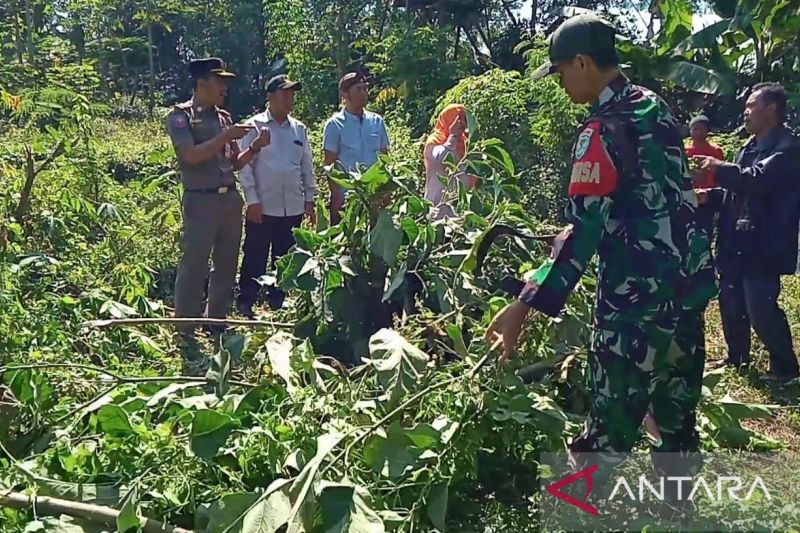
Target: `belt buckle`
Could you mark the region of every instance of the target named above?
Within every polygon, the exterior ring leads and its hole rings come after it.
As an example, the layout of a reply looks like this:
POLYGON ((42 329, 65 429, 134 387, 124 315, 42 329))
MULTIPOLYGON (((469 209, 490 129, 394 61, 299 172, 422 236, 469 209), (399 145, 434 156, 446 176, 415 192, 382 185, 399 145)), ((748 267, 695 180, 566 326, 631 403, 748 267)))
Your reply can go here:
POLYGON ((219 195, 220 194, 224 194, 228 192, 229 188, 228 186, 221 186, 223 187, 219 187, 217 191, 219 195))

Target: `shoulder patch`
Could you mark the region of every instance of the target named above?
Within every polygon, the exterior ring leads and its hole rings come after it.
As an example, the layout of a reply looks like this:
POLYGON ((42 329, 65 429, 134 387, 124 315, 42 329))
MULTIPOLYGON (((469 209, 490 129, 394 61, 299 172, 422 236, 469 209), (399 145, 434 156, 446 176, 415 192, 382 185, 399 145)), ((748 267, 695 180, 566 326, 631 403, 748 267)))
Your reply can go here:
POLYGON ((184 112, 177 112, 172 114, 170 118, 171 125, 175 128, 181 129, 187 127, 187 123, 186 116, 184 112))
POLYGON ((573 165, 568 194, 572 196, 607 196, 617 189, 618 173, 601 138, 601 124, 598 120, 587 124, 578 136, 573 149, 573 165))

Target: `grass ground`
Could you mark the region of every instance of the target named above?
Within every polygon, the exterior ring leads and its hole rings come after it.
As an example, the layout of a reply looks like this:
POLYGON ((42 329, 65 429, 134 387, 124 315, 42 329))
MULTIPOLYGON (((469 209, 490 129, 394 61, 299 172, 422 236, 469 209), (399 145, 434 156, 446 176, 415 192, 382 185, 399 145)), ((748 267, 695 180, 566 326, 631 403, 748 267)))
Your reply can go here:
MULTIPOLYGON (((763 345, 753 336, 753 355, 754 367, 748 372, 742 375, 727 369, 724 381, 718 386, 717 391, 729 393, 733 399, 748 403, 775 405, 773 418, 766 420, 749 420, 742 423, 746 428, 781 442, 790 450, 800 451, 800 385, 796 382, 784 387, 766 385, 758 381, 758 376, 767 372, 769 365, 768 355, 763 345)), ((784 276, 782 283, 783 289, 779 303, 786 313, 792 330, 796 353, 800 353, 800 276, 784 276)), ((726 358, 726 349, 719 311, 718 302, 714 301, 709 307, 707 314, 706 333, 707 359, 713 361, 726 358)))

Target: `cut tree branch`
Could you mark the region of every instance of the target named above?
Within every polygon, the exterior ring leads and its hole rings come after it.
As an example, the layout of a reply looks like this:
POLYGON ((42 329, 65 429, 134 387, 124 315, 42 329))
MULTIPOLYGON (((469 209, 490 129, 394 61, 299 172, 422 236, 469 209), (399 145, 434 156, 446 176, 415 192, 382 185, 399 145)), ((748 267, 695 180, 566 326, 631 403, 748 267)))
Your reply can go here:
MULTIPOLYGON (((0 367, 0 375, 6 372, 25 370, 40 370, 50 368, 68 368, 95 372, 103 374, 122 384, 149 383, 190 383, 207 384, 211 385, 214 384, 205 377, 187 376, 169 376, 137 377, 121 376, 98 366, 68 363, 35 363, 37 364, 20 365, 0 367)), ((258 384, 232 380, 227 381, 232 385, 248 388, 255 388, 258 384)))
MULTIPOLYGON (((45 496, 29 495, 13 491, 2 491, 0 495, 0 508, 5 506, 18 509, 24 509, 30 506, 34 506, 38 514, 42 515, 57 516, 63 514, 116 528, 116 520, 121 512, 113 508, 45 496)), ((146 533, 193 533, 189 530, 167 524, 148 518, 142 518, 142 531, 146 533)))
POLYGON ((135 325, 156 324, 167 325, 176 324, 189 325, 227 325, 253 327, 268 326, 289 329, 294 327, 294 324, 268 321, 254 320, 219 319, 199 318, 139 318, 96 320, 84 322, 81 326, 93 328, 120 327, 135 325))
POLYGON ((24 150, 26 161, 25 165, 26 177, 21 194, 20 200, 15 211, 15 219, 20 222, 27 214, 30 208, 31 196, 33 186, 35 178, 51 164, 58 157, 64 153, 65 141, 61 139, 45 160, 37 166, 34 166, 34 156, 31 148, 28 144, 24 146, 24 150))

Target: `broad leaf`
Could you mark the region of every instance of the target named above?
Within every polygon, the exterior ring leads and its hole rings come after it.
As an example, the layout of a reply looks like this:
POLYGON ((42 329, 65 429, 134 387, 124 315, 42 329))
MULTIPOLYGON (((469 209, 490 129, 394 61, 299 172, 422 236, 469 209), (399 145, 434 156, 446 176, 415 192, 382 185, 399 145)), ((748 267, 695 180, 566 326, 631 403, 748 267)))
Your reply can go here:
POLYGON ((285 383, 288 391, 292 391, 295 387, 293 382, 291 369, 292 341, 292 336, 287 332, 281 331, 269 338, 266 344, 269 361, 272 369, 285 383))
POLYGON ((293 504, 287 521, 288 525, 287 533, 299 533, 309 529, 314 518, 315 511, 313 487, 320 467, 323 461, 327 456, 339 443, 345 435, 337 433, 329 433, 317 438, 317 452, 295 479, 290 488, 290 493, 293 504))
POLYGON ((116 519, 117 529, 118 533, 126 533, 130 531, 137 531, 140 526, 140 520, 138 516, 139 497, 138 493, 138 489, 134 486, 124 498, 124 502, 116 519))
POLYGON ((97 418, 102 430, 110 435, 118 437, 125 436, 134 433, 128 414, 123 408, 118 405, 109 404, 111 405, 105 405, 98 411, 97 418))
POLYGON ((347 484, 323 482, 319 503, 323 520, 322 527, 322 533, 382 533, 386 531, 383 522, 380 517, 368 504, 369 494, 365 489, 347 484))
POLYGON ((244 348, 244 337, 240 335, 232 335, 234 336, 225 337, 217 354, 211 358, 210 365, 206 375, 207 380, 214 385, 217 396, 222 399, 229 389, 229 384, 232 367, 235 361, 238 361, 244 348))
POLYGON ((463 358, 467 358, 469 354, 463 337, 461 328, 456 324, 449 324, 446 329, 447 329, 448 336, 453 342, 455 351, 463 358))
POLYGON ((772 418, 772 412, 768 405, 756 404, 751 404, 735 401, 728 395, 726 395, 718 401, 718 404, 726 416, 737 421, 756 418, 768 419, 772 418))
POLYGON ((685 60, 678 60, 670 63, 664 73, 664 78, 674 82, 678 85, 687 89, 710 94, 729 94, 734 90, 734 86, 726 78, 715 72, 699 65, 685 60))
POLYGON ((400 228, 396 226, 389 211, 383 210, 379 215, 376 225, 369 235, 369 249, 371 253, 380 257, 388 265, 394 267, 397 262, 397 255, 401 245, 404 233, 400 228))
POLYGON ((710 49, 717 46, 717 40, 728 28, 732 19, 723 19, 700 30, 691 35, 676 45, 673 49, 673 53, 682 54, 690 50, 705 49, 710 49))
POLYGON ((485 150, 486 155, 498 162, 509 175, 515 175, 515 169, 513 161, 509 153, 500 145, 488 145, 485 150))
POLYGON ((195 517, 195 524, 196 530, 206 533, 222 533, 226 528, 237 533, 242 531, 241 524, 244 516, 257 500, 259 495, 255 493, 235 493, 229 494, 207 506, 199 507, 195 517))
POLYGON ((316 251, 319 246, 325 239, 317 233, 301 228, 294 228, 293 233, 296 244, 297 247, 312 253, 316 251))
POLYGON ((408 342, 398 332, 388 329, 381 329, 370 338, 369 345, 371 363, 375 368, 384 391, 389 396, 391 405, 396 405, 404 396, 417 389, 423 379, 429 356, 419 349, 408 342))
POLYGON ((242 521, 241 533, 274 533, 282 529, 289 519, 291 512, 291 500, 288 492, 289 488, 288 481, 282 480, 278 482, 272 484, 274 485, 278 484, 279 489, 271 491, 268 496, 253 506, 245 515, 242 521))
POLYGON ((428 496, 427 505, 427 513, 432 523, 437 530, 444 532, 446 528, 446 520, 448 500, 448 485, 445 481, 433 486, 428 496))
POLYGON ((662 45, 658 52, 663 53, 671 48, 691 35, 692 27, 692 6, 689 0, 659 0, 658 5, 662 15, 661 28, 658 37, 658 42, 662 45))
POLYGON ((415 464, 420 454, 407 432, 398 422, 394 422, 389 428, 385 436, 377 433, 368 438, 364 445, 363 454, 365 460, 375 472, 387 477, 396 478, 403 476, 408 468, 415 464))
POLYGON ((36 476, 32 476, 32 481, 37 485, 37 495, 50 496, 67 500, 85 503, 92 503, 97 505, 114 507, 118 505, 121 497, 119 485, 108 483, 97 484, 89 483, 76 483, 57 480, 36 476))
POLYGON ((191 436, 191 448, 193 453, 197 456, 207 460, 216 456, 220 447, 223 446, 235 426, 234 420, 231 416, 208 409, 204 409, 196 412, 192 421, 191 436))
POLYGON ((382 298, 382 302, 386 302, 391 298, 395 291, 401 287, 404 281, 407 270, 407 265, 405 262, 392 274, 391 279, 387 277, 388 288, 386 288, 382 298))

